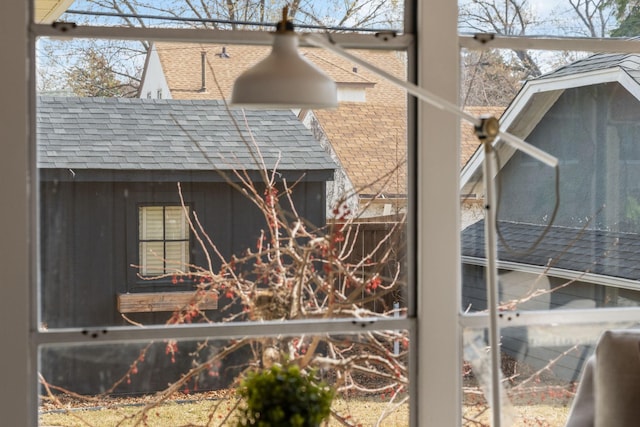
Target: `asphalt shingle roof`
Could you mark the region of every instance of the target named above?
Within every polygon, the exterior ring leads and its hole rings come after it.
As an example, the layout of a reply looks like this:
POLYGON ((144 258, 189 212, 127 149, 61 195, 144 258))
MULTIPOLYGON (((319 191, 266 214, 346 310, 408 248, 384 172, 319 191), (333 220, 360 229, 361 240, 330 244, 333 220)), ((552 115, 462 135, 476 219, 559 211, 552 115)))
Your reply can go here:
POLYGON ((597 53, 558 68, 537 78, 540 79, 552 78, 589 72, 592 71, 601 70, 618 67, 628 72, 635 78, 637 77, 637 71, 640 70, 640 55, 624 53, 625 54, 611 53, 597 53))
MULTIPOLYGON (((544 267, 545 266, 579 272, 584 272, 633 280, 640 280, 640 234, 624 233, 598 230, 561 227, 553 226, 534 251, 527 254, 523 254, 543 232, 545 226, 512 222, 500 221, 499 226, 505 240, 517 253, 506 250, 502 242, 498 239, 498 260, 544 267)), ((484 222, 480 221, 462 231, 462 256, 485 259, 484 222)))
MULTIPOLYGON (((173 99, 213 99, 230 98, 233 84, 240 74, 267 56, 271 50, 271 46, 235 45, 227 46, 211 44, 192 44, 163 42, 154 44, 158 54, 173 99), (202 53, 206 54, 205 76, 206 90, 202 90, 202 53), (225 55, 221 55, 224 48, 225 55)), ((301 54, 322 69, 336 82, 348 84, 363 84, 370 85, 380 80, 365 70, 354 71, 351 63, 321 48, 300 48, 301 54)), ((380 58, 377 63, 389 70, 389 64, 396 68, 394 52, 377 52, 357 50, 353 54, 363 55, 367 60, 380 58)))
POLYGON ((231 120, 223 102, 214 100, 162 100, 105 98, 41 97, 38 101, 37 127, 38 139, 38 168, 169 170, 229 170, 235 168, 251 170, 260 169, 247 145, 255 141, 267 167, 284 171, 301 170, 332 170, 337 167, 304 125, 289 110, 245 110, 247 125, 241 111, 232 111, 241 132, 231 120))

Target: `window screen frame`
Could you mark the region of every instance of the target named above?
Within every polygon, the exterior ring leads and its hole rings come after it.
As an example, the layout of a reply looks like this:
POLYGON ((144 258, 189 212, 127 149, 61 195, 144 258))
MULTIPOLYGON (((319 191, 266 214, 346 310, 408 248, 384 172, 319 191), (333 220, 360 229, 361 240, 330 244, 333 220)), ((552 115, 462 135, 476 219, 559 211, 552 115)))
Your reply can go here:
MULTIPOLYGON (((413 183, 412 218, 408 232, 415 243, 415 283, 419 285, 412 296, 415 307, 409 318, 396 321, 378 320, 375 327, 395 329, 404 327, 412 331, 412 345, 415 349, 412 356, 412 426, 460 425, 460 385, 459 380, 460 328, 486 325, 486 316, 462 316, 459 310, 458 190, 458 168, 457 145, 444 142, 457 140, 459 127, 455 119, 433 107, 418 105, 409 116, 410 132, 414 138, 415 163, 409 174, 413 183)), ((3 175, 0 192, 4 200, 10 200, 15 209, 6 210, 1 262, 5 276, 4 296, 0 308, 3 318, 3 339, 13 345, 3 358, 7 367, 4 380, 12 385, 0 402, 5 421, 9 425, 36 425, 38 404, 37 357, 39 345, 91 342, 91 335, 82 330, 44 331, 38 329, 37 306, 37 207, 35 189, 35 44, 37 36, 61 36, 60 32, 47 25, 29 25, 32 3, 21 0, 6 0, 0 15, 0 44, 5 65, 4 76, 11 84, 7 85, 1 114, 3 143, 0 165, 3 175)), ((457 94, 457 61, 459 48, 532 48, 546 50, 629 51, 636 48, 635 43, 618 40, 515 37, 498 37, 484 47, 471 35, 457 35, 457 5, 447 0, 418 0, 405 8, 407 16, 406 34, 391 43, 409 49, 409 76, 426 88, 455 101, 457 94)), ((320 322, 279 325, 233 325, 222 330, 214 326, 194 325, 169 329, 152 327, 142 332, 134 332, 128 328, 109 329, 109 341, 127 341, 138 338, 163 339, 172 336, 196 338, 213 334, 220 337, 241 335, 246 333, 270 335, 278 327, 280 333, 335 331, 355 331, 369 326, 350 321, 343 323, 320 322)), ((515 321, 522 325, 550 322, 577 323, 587 314, 590 321, 611 321, 640 318, 638 309, 613 309, 586 313, 581 310, 544 317, 537 313, 525 313, 515 321)), ((79 28, 72 36, 178 39, 179 33, 166 30, 134 30, 103 28, 79 28)), ((267 32, 248 35, 240 32, 220 36, 221 41, 268 43, 270 36, 267 32)), ((368 45, 363 36, 336 35, 335 41, 348 47, 368 45)), ((211 40, 212 33, 183 32, 194 40, 211 40)))
MULTIPOLYGON (((221 325, 217 324, 202 325, 152 326, 144 329, 129 327, 101 328, 95 331, 82 328, 43 330, 38 328, 37 280, 33 280, 32 321, 30 322, 32 346, 28 352, 31 356, 29 370, 34 373, 37 369, 37 360, 38 348, 44 345, 60 345, 97 342, 108 343, 130 342, 140 340, 175 339, 189 339, 210 337, 221 338, 232 338, 250 335, 267 337, 285 335, 323 333, 352 333, 380 329, 394 330, 405 329, 415 336, 415 309, 411 309, 410 316, 406 318, 390 319, 366 319, 358 320, 348 319, 310 320, 282 322, 271 322, 221 325)), ((181 40, 181 36, 185 35, 184 41, 200 41, 215 42, 216 37, 226 43, 242 43, 269 44, 272 36, 267 32, 256 32, 249 34, 239 31, 213 33, 209 30, 183 30, 178 32, 170 30, 87 27, 76 27, 69 36, 85 38, 148 39, 172 41, 181 40)), ((385 41, 373 35, 349 34, 336 36, 335 40, 346 47, 403 50, 409 49, 414 36, 405 34, 385 41)), ((25 415, 31 420, 28 424, 36 424, 38 397, 38 387, 32 379, 28 382, 29 410, 25 415)), ((29 40, 33 48, 37 36, 60 36, 59 30, 52 27, 38 24, 32 24, 29 40)), ((32 83, 29 87, 32 105, 35 105, 35 88, 32 83)), ((34 130, 35 112, 31 106, 30 125, 34 130)), ((33 135, 29 140, 32 147, 36 147, 33 135)), ((38 228, 34 218, 32 227, 38 228)), ((30 68, 31 76, 36 73, 30 68)), ((33 49, 29 57, 34 57, 33 49)))

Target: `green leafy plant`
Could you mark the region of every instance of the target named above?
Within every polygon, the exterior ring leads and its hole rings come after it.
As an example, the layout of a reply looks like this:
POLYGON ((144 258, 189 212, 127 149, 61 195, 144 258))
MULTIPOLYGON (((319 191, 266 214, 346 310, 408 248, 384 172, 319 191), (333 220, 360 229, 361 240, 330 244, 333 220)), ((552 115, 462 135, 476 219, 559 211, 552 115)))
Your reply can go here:
POLYGON ((331 404, 334 396, 334 391, 325 383, 316 379, 313 372, 304 374, 297 365, 282 366, 277 364, 267 369, 249 372, 240 385, 238 392, 239 396, 245 401, 240 411, 241 416, 237 426, 282 427, 308 427, 317 426, 330 415, 331 404))

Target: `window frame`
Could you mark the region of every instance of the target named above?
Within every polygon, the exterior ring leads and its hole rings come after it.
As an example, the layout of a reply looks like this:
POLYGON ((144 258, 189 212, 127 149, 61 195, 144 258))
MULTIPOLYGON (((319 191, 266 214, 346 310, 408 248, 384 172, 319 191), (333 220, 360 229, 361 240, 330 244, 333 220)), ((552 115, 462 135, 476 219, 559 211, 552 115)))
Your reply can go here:
MULTIPOLYGON (((139 253, 139 206, 180 206, 180 201, 177 195, 175 182, 161 182, 150 185, 144 183, 134 182, 123 184, 122 189, 128 194, 125 209, 125 223, 123 231, 125 235, 125 246, 126 272, 121 289, 128 293, 151 292, 189 291, 194 288, 189 284, 175 285, 170 277, 151 280, 141 278, 138 274, 140 269, 133 267, 141 265, 139 253)), ((189 207, 191 219, 199 206, 204 206, 204 192, 188 184, 183 184, 183 190, 184 204, 189 207)), ((201 260, 191 230, 189 230, 189 264, 195 264, 201 260)))
MULTIPOLYGON (((38 328, 37 267, 36 245, 30 235, 37 236, 36 201, 34 192, 29 190, 29 182, 36 182, 35 153, 35 41, 38 36, 60 36, 59 30, 40 24, 27 24, 33 8, 31 2, 11 0, 1 22, 3 31, 12 31, 3 38, 17 45, 5 51, 13 65, 6 76, 17 84, 12 86, 22 102, 8 106, 14 114, 7 114, 8 122, 22 127, 7 126, 13 145, 5 147, 9 155, 3 157, 3 163, 15 162, 8 172, 12 188, 2 187, 3 193, 14 198, 20 207, 11 212, 10 220, 18 220, 12 237, 21 244, 10 249, 22 255, 12 267, 19 267, 11 277, 17 286, 9 288, 9 294, 20 302, 2 313, 22 319, 12 333, 16 347, 6 362, 22 368, 13 370, 12 383, 20 385, 13 388, 10 399, 2 400, 3 409, 10 408, 7 422, 16 425, 36 425, 38 404, 37 363, 39 346, 51 344, 70 344, 97 342, 121 342, 142 339, 192 338, 215 337, 220 338, 253 335, 273 336, 284 334, 315 333, 346 333, 377 329, 408 329, 411 334, 412 344, 411 368, 414 373, 410 387, 412 396, 411 425, 455 425, 459 420, 459 392, 457 376, 447 376, 447 387, 439 389, 437 400, 428 400, 430 393, 418 393, 418 384, 421 377, 431 378, 443 371, 442 366, 424 363, 417 355, 421 348, 428 350, 423 353, 446 362, 445 372, 457 371, 460 363, 457 359, 457 333, 446 334, 452 338, 443 346, 421 345, 420 340, 423 334, 432 335, 426 327, 418 334, 416 316, 425 301, 434 301, 429 292, 419 293, 412 289, 409 317, 397 319, 329 320, 325 321, 267 322, 261 324, 215 325, 182 325, 169 328, 162 326, 139 329, 127 327, 109 328, 107 333, 77 328, 45 331, 38 328), (436 415, 419 421, 421 412, 436 415)), ((417 77, 414 40, 416 10, 420 11, 424 22, 438 24, 423 33, 422 39, 436 34, 443 26, 428 10, 409 3, 405 11, 407 33, 383 42, 374 35, 336 34, 332 39, 348 48, 409 49, 409 76, 417 77)), ((184 35, 192 41, 212 41, 212 31, 206 31, 106 28, 78 28, 69 36, 78 37, 178 40, 184 35)), ((424 257, 426 270, 432 270, 422 279, 429 280, 454 276, 458 266, 454 242, 438 252, 436 257, 424 257), (439 259, 449 260, 439 265, 439 259)), ((457 230, 455 203, 444 203, 451 207, 424 217, 432 230, 453 232, 457 230), (448 222, 447 228, 435 223, 441 220, 448 222)), ((221 41, 270 44, 271 37, 268 32, 250 33, 217 34, 221 41)), ((409 112, 409 152, 428 159, 427 150, 416 149, 415 138, 425 136, 415 130, 416 106, 412 105, 409 112)), ((441 1, 447 14, 449 46, 455 46, 455 19, 457 7, 449 2, 441 1)), ((448 168, 449 191, 435 193, 436 203, 440 193, 443 202, 456 200, 456 175, 453 168, 448 168)), ((457 82, 450 72, 445 78, 445 86, 425 85, 454 100, 457 82)), ((439 169, 445 164, 457 165, 456 149, 449 146, 444 154, 446 162, 430 162, 439 169)), ((411 214, 413 220, 424 205, 415 199, 417 185, 410 184, 410 209, 417 210, 411 214)), ((438 137, 456 135, 453 127, 441 127, 443 131, 430 134, 431 146, 438 137)), ((445 323, 447 329, 457 332, 456 310, 447 310, 449 319, 445 323)), ((444 291, 447 301, 455 299, 455 283, 444 291)), ((413 245, 425 244, 426 240, 410 236, 410 255, 413 245)), ((456 50, 451 48, 445 56, 455 64, 456 50)), ((420 114, 431 118, 427 123, 435 123, 433 118, 427 113, 432 107, 423 107, 420 114)), ((421 263, 414 262, 409 276, 415 284, 415 266, 421 263)), ((429 325, 429 316, 435 320, 440 309, 422 319, 429 325)), ((415 173, 417 161, 408 168, 411 177, 415 173)), ((441 62, 437 51, 429 59, 441 62)), ((447 117, 446 123, 458 123, 453 117, 447 117)), ((422 225, 415 224, 410 233, 422 225)))
MULTIPOLYGON (((32 323, 31 332, 32 346, 28 354, 32 355, 34 361, 31 365, 31 370, 36 372, 38 348, 47 345, 63 345, 89 343, 119 343, 143 340, 178 339, 201 339, 214 337, 218 339, 252 336, 272 337, 276 336, 320 333, 358 333, 369 330, 408 330, 415 338, 415 307, 406 318, 382 319, 345 319, 311 320, 281 322, 275 321, 256 323, 250 322, 235 324, 206 324, 154 325, 143 328, 127 327, 75 328, 44 330, 37 329, 37 319, 32 323)), ((78 27, 64 30, 66 36, 82 38, 151 39, 163 41, 190 41, 261 44, 271 44, 271 36, 269 32, 258 32, 195 30, 180 30, 125 28, 78 27)), ((347 47, 369 49, 407 50, 414 40, 413 36, 407 34, 382 40, 374 35, 365 35, 359 34, 347 35, 339 34, 333 39, 347 47)), ((36 37, 60 36, 60 30, 49 26, 38 24, 31 24, 30 42, 33 48, 36 37)), ((29 387, 31 418, 36 417, 38 400, 37 395, 38 388, 32 381, 29 387)), ((37 318, 38 304, 34 300, 31 313, 37 318)), ((34 128, 35 111, 30 113, 30 127, 34 128)), ((35 98, 35 85, 30 86, 31 99, 35 98)), ((33 280, 33 294, 37 295, 37 281, 33 280)), ((31 136, 30 143, 35 148, 35 138, 31 136)), ((412 415, 412 424, 417 425, 416 416, 412 415)), ((409 386, 414 390, 418 385, 413 383, 409 386)), ((35 56, 32 49, 30 58, 35 56)), ((415 390, 410 391, 415 396, 415 390)))
MULTIPOLYGON (((410 141, 415 140, 410 176, 412 184, 409 235, 415 249, 413 279, 419 285, 411 296, 413 308, 409 318, 396 321, 378 320, 375 327, 394 329, 404 327, 412 331, 412 426, 460 425, 460 327, 484 327, 487 323, 486 315, 463 316, 459 311, 460 262, 458 237, 458 145, 444 142, 458 140, 458 120, 433 107, 419 104, 409 116, 410 141)), ((34 9, 31 1, 5 0, 0 18, 0 50, 4 56, 3 76, 12 84, 6 85, 0 114, 2 142, 0 194, 4 200, 10 200, 14 209, 5 210, 1 257, 4 296, 0 302, 2 317, 2 339, 12 347, 2 355, 6 368, 3 379, 10 385, 0 402, 5 422, 10 425, 37 425, 38 391, 37 373, 38 345, 95 342, 91 335, 80 329, 45 331, 38 330, 37 303, 37 220, 35 150, 35 36, 60 36, 51 26, 29 24, 34 9)), ((457 35, 457 3, 446 0, 417 0, 406 7, 406 34, 392 41, 390 47, 403 45, 409 48, 409 77, 428 89, 454 102, 457 98, 459 49, 518 48, 548 50, 633 51, 637 42, 607 39, 512 37, 498 37, 483 46, 471 35, 457 35)), ((232 325, 221 329, 215 325, 194 325, 171 328, 153 327, 137 332, 125 327, 109 330, 109 341, 128 341, 139 338, 162 339, 172 336, 195 338, 206 336, 230 337, 245 334, 273 334, 275 329, 280 333, 359 331, 367 324, 349 322, 300 322, 288 324, 232 325)), ((640 318, 640 309, 576 310, 569 312, 522 313, 511 325, 562 323, 609 322, 640 318)), ((79 28, 72 36, 119 38, 124 34, 136 38, 178 39, 181 35, 171 30, 134 30, 103 28, 79 28)), ((269 44, 269 33, 246 34, 239 32, 217 35, 227 42, 251 42, 269 44)), ((347 47, 375 46, 366 36, 335 35, 334 39, 347 47)), ((212 33, 183 32, 194 40, 211 41, 212 33)))
MULTIPOLYGON (((182 209, 182 205, 166 202, 159 202, 147 203, 143 202, 135 204, 139 215, 144 208, 161 207, 163 210, 163 239, 142 239, 141 233, 142 231, 142 225, 139 217, 135 228, 137 261, 136 265, 139 267, 135 273, 138 278, 133 286, 146 283, 151 284, 172 282, 170 278, 166 278, 151 280, 151 277, 169 274, 166 262, 166 257, 163 267, 164 272, 155 274, 144 274, 144 266, 141 245, 146 242, 163 242, 163 252, 162 257, 164 258, 166 254, 166 246, 167 242, 187 242, 187 260, 181 260, 183 265, 182 270, 186 270, 192 261, 193 241, 187 219, 183 217, 187 235, 185 239, 167 239, 166 234, 166 208, 174 207, 182 209), (146 278, 140 279, 139 275, 146 278)), ((190 216, 193 209, 187 202, 185 205, 188 210, 190 216)))
POLYGON ((33 111, 34 90, 28 84, 33 81, 33 70, 28 67, 29 61, 33 59, 33 49, 27 29, 29 18, 29 2, 14 0, 3 4, 3 12, 0 16, 0 48, 7 62, 3 75, 11 83, 4 94, 14 102, 3 102, 0 117, 3 144, 0 165, 4 179, 0 180, 0 195, 12 203, 13 209, 5 210, 3 215, 4 221, 1 265, 6 271, 6 298, 0 304, 3 322, 2 339, 14 347, 3 360, 10 368, 3 370, 5 380, 14 385, 3 394, 0 405, 5 422, 10 425, 37 425, 37 387, 35 355, 35 348, 32 344, 31 327, 35 324, 34 305, 31 300, 31 284, 35 283, 36 269, 31 261, 36 259, 35 245, 30 243, 36 221, 34 195, 29 190, 29 177, 33 173, 34 155, 30 145, 30 121, 33 111))

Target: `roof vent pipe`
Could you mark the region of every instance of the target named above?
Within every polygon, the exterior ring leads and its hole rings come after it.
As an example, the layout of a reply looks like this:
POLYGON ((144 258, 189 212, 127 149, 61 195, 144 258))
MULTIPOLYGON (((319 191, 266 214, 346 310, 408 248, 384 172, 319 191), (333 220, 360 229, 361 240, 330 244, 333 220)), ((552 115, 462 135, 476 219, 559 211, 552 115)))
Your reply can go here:
POLYGON ((200 92, 206 92, 207 88, 206 87, 206 51, 202 51, 201 54, 201 85, 200 92))

